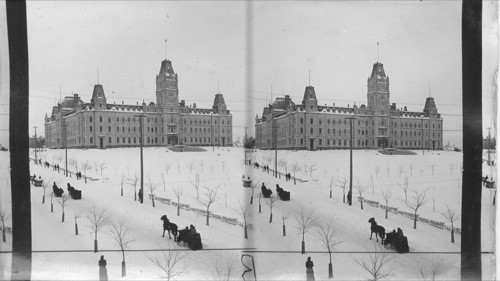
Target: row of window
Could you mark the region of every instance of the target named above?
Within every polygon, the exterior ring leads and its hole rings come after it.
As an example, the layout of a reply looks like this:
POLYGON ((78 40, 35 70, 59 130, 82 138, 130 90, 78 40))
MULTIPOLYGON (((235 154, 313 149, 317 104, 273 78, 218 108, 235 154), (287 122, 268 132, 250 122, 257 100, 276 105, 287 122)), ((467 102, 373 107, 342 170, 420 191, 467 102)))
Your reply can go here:
MULTIPOLYGON (((421 148, 423 142, 414 140, 415 141, 409 140, 395 140, 391 142, 393 146, 399 146, 408 147, 421 148)), ((326 146, 350 146, 348 139, 326 139, 326 146)), ((361 140, 357 139, 357 147, 364 147, 368 146, 369 140, 361 140)), ((288 145, 295 145, 295 139, 288 139, 288 145)), ((318 145, 321 146, 323 145, 323 139, 318 139, 318 145)), ((428 147, 429 143, 428 141, 424 141, 424 147, 428 147)), ((300 140, 300 145, 304 145, 304 140, 302 137, 300 140)), ((286 141, 280 141, 280 145, 286 145, 286 141)), ((375 144, 375 140, 372 140, 372 146, 376 145, 375 144)), ((437 146, 440 147, 440 141, 437 141, 437 146)))
MULTIPOLYGON (((401 127, 412 128, 419 128, 423 127, 421 123, 417 123, 405 122, 406 123, 401 123, 401 127)), ((334 126, 338 120, 338 124, 342 124, 342 120, 330 119, 325 119, 327 120, 327 124, 330 125, 330 123, 334 126)), ((365 125, 369 126, 370 121, 358 120, 358 126, 365 125)), ((398 122, 391 122, 391 126, 397 127, 398 126, 398 122)), ((300 124, 304 124, 304 118, 300 118, 300 124)), ((314 118, 310 118, 310 124, 314 124, 314 118)), ((381 120, 381 125, 384 126, 386 125, 384 120, 381 120)), ((344 125, 347 125, 347 119, 344 119, 343 122, 344 125)), ((321 125, 323 121, 319 118, 318 123, 321 125)), ((435 124, 433 123, 432 122, 432 126, 433 130, 435 128, 435 124)), ((376 122, 372 121, 372 126, 374 126, 376 122)), ((437 124, 438 129, 440 128, 440 124, 437 124)), ((425 123, 425 128, 427 128, 427 123, 425 123)))
MULTIPOLYGON (((127 117, 127 119, 124 118, 126 117, 116 117, 116 122, 123 122, 123 123, 127 121, 129 124, 132 120, 133 123, 138 122, 138 117, 132 117, 134 118, 127 117)), ((210 121, 204 119, 202 123, 202 120, 194 119, 196 120, 190 120, 190 124, 201 125, 210 125, 210 121)), ((157 124, 158 122, 158 118, 148 118, 150 117, 146 118, 146 123, 153 123, 157 124)), ((230 120, 224 121, 226 120, 221 120, 221 124, 224 125, 227 123, 227 125, 230 125, 230 120)), ((176 120, 172 117, 171 116, 170 121, 171 123, 175 123, 176 120)), ((99 122, 103 123, 103 117, 99 115, 99 122)), ((89 115, 89 122, 93 122, 93 117, 89 115)), ((111 120, 111 117, 108 117, 108 121, 110 124, 111 120)), ((217 120, 212 120, 214 121, 214 125, 217 125, 217 120)), ((185 118, 184 120, 184 124, 187 124, 187 120, 185 118)), ((163 119, 160 119, 161 123, 163 123, 163 119)))

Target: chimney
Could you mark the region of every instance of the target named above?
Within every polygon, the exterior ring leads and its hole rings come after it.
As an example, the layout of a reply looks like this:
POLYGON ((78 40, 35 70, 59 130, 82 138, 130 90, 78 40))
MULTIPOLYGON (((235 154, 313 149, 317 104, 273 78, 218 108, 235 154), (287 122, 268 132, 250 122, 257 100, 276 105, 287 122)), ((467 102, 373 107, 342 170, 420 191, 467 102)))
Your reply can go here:
POLYGON ((122 104, 123 106, 124 102, 122 99, 122 104))
POLYGON ((333 103, 333 106, 335 106, 335 103, 333 103))
POLYGON ((196 108, 196 103, 193 103, 193 108, 196 108))
POLYGON ((136 105, 138 105, 138 101, 136 101, 136 105))

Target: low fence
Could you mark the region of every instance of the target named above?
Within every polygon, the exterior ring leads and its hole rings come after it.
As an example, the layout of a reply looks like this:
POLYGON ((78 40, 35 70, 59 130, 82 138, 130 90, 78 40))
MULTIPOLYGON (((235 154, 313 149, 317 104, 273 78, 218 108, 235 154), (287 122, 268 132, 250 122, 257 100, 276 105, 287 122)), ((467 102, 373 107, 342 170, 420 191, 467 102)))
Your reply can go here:
MULTIPOLYGON (((155 200, 164 204, 175 206, 179 206, 179 208, 188 211, 195 212, 201 215, 206 216, 207 212, 206 210, 197 208, 191 207, 187 204, 178 203, 170 199, 157 196, 155 196, 155 200)), ((239 219, 236 218, 232 218, 216 214, 212 212, 210 212, 210 218, 213 218, 229 224, 244 227, 244 223, 237 220, 239 219)), ((247 229, 252 230, 253 230, 253 228, 252 224, 247 224, 247 229)), ((151 195, 148 196, 151 198, 151 195)))
MULTIPOLYGON (((362 201, 361 200, 371 206, 377 208, 387 209, 390 212, 396 214, 402 215, 408 218, 413 220, 414 218, 414 213, 406 212, 407 211, 398 210, 398 208, 384 205, 377 201, 368 200, 360 197, 358 195, 358 201, 362 201)), ((446 225, 445 222, 437 221, 417 216, 417 220, 427 224, 434 227, 451 231, 451 226, 446 225)), ((457 234, 461 234, 461 228, 454 227, 454 232, 457 234)))

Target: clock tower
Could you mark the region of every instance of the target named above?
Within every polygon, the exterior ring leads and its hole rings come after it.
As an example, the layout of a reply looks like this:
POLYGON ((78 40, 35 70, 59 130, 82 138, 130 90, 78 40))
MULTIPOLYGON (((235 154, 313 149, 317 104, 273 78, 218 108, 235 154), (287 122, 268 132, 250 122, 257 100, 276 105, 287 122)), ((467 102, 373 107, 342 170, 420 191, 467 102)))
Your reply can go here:
POLYGON ((390 100, 389 83, 389 77, 385 73, 382 63, 376 62, 373 66, 372 72, 370 76, 367 81, 367 89, 368 109, 379 110, 385 110, 389 109, 390 100))
POLYGON ((156 95, 157 105, 165 111, 172 112, 178 109, 178 75, 174 72, 171 60, 162 60, 161 67, 159 73, 156 77, 156 95))

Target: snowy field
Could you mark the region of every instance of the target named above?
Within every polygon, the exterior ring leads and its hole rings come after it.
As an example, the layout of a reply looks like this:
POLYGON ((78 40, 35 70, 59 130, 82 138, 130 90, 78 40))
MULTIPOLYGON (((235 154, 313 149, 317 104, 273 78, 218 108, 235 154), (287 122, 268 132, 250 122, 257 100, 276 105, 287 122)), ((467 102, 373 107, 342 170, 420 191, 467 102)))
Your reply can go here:
MULTIPOLYGON (((413 220, 400 213, 389 212, 387 220, 383 209, 372 202, 384 205, 383 193, 391 192, 388 206, 403 212, 413 212, 407 204, 411 205, 415 192, 426 195, 426 203, 417 211, 420 217, 450 225, 440 213, 448 208, 460 214, 462 153, 448 151, 428 152, 415 151, 417 155, 394 156, 382 155, 372 150, 354 151, 353 194, 353 206, 343 203, 343 183, 345 179, 349 187, 349 151, 278 151, 278 170, 293 173, 291 167, 294 163, 301 168, 296 173, 297 183, 274 178, 272 174, 243 165, 244 151, 240 148, 207 148, 207 152, 172 152, 165 148, 144 148, 145 199, 143 205, 134 200, 134 188, 129 179, 140 176, 139 151, 136 147, 104 150, 68 150, 69 170, 75 172, 75 165, 83 174, 86 161, 91 167, 86 172, 92 179, 85 183, 74 176, 67 178, 60 172, 31 163, 31 172, 63 188, 67 197, 66 183, 82 191, 82 200, 67 200, 65 208, 65 223, 61 222, 62 213, 59 199, 53 198, 54 212, 51 213, 50 199, 51 183, 47 189, 45 204, 42 204, 43 187, 32 187, 33 269, 32 279, 37 280, 98 279, 98 261, 101 255, 105 255, 110 280, 164 279, 167 274, 149 260, 164 257, 160 249, 176 248, 183 257, 173 270, 176 280, 210 279, 225 280, 217 275, 217 269, 236 281, 244 270, 240 260, 242 249, 250 250, 255 262, 257 278, 261 280, 305 280, 305 261, 309 255, 313 259, 316 279, 328 279, 329 257, 324 246, 316 234, 318 228, 314 227, 305 234, 306 254, 300 254, 302 237, 296 228, 295 215, 300 208, 313 212, 321 224, 333 218, 336 234, 332 259, 334 280, 366 280, 371 276, 355 262, 369 259, 365 252, 374 252, 377 244, 371 239, 368 219, 372 217, 388 231, 400 227, 408 238, 410 253, 398 254, 390 250, 385 254, 390 260, 384 269, 392 271, 387 280, 422 279, 417 265, 428 267, 437 258, 440 262, 438 279, 459 279, 460 235, 455 233, 455 243, 451 243, 449 230, 438 228, 418 220, 417 229, 413 229, 413 220), (99 252, 93 253, 94 234, 89 227, 88 210, 93 206, 107 212, 114 223, 125 217, 133 239, 126 253, 127 277, 121 278, 122 253, 111 236, 109 225, 98 232, 99 252), (185 246, 177 247, 175 243, 162 235, 161 215, 166 215, 181 228, 193 224, 201 235, 204 250, 192 251, 185 246), (259 214, 259 187, 255 189, 253 204, 249 205, 252 189, 242 187, 241 175, 250 176, 254 182, 264 182, 276 197, 275 184, 291 192, 291 201, 274 201, 271 224, 269 200, 262 198, 259 214), (207 190, 217 190, 217 198, 210 207, 211 218, 209 226, 200 210, 206 209, 207 190), (242 206, 250 211, 246 222, 252 225, 248 235, 249 239, 244 239, 243 221, 239 211, 242 206), (174 189, 183 190, 180 202, 183 206, 178 217, 176 207, 161 198, 177 201, 174 189), (155 207, 149 197, 149 186, 154 188, 155 207), (75 236, 75 215, 78 215, 79 235, 75 236), (358 199, 358 189, 365 200, 362 210, 358 199), (196 183, 198 174, 200 183, 197 196, 196 183), (406 204, 404 188, 406 184, 408 188, 406 204), (286 236, 283 236, 283 221, 286 225, 286 236)), ((494 217, 493 192, 483 187, 482 228, 482 251, 494 251, 494 217)), ((64 167, 64 150, 48 150, 38 154, 41 159, 64 167)), ((274 152, 259 151, 247 154, 248 159, 274 167, 274 152)), ((483 279, 493 279, 495 272, 493 255, 484 254, 483 259, 483 279)), ((2 181, 7 180, 8 157, 1 157, 2 181)), ((2 243, 0 250, 10 250, 9 243, 2 243)), ((5 266, 2 278, 8 278, 9 269, 5 266)), ((2 254, 0 262, 8 261, 8 255, 2 254)), ((490 168, 485 166, 484 171, 492 177, 490 168)), ((460 217, 453 226, 460 228, 460 217)), ((2 205, 6 203, 2 192, 2 205)), ((13 238, 8 234, 8 242, 13 238)))

